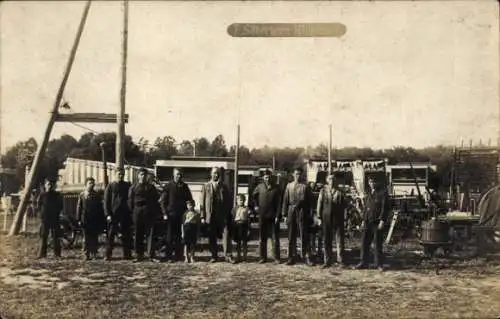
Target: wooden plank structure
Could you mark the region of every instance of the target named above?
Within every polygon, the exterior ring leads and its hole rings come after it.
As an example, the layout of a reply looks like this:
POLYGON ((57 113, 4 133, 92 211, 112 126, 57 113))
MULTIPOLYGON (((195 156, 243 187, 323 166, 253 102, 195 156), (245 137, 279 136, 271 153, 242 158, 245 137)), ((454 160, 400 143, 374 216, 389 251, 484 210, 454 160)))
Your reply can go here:
MULTIPOLYGON (((117 114, 97 113, 78 113, 64 114, 58 113, 56 116, 56 122, 70 122, 93 123, 117 123, 117 114)), ((128 123, 129 116, 126 113, 124 116, 124 123, 128 123)))

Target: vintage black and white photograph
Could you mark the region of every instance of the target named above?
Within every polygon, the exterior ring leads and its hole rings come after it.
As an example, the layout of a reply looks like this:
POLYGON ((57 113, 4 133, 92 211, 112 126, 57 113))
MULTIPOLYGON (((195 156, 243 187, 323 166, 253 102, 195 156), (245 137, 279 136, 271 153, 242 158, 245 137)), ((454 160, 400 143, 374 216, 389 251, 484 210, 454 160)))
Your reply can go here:
POLYGON ((494 318, 500 317, 500 56, 499 1, 90 1, 0 1, 0 319, 39 318, 494 318))

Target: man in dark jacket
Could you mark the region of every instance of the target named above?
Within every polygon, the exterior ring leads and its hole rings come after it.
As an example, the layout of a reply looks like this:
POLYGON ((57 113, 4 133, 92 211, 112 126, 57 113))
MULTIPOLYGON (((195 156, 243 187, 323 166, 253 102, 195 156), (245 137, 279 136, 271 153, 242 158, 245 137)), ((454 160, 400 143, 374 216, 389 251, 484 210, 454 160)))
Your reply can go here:
POLYGON ((386 191, 376 186, 374 178, 369 178, 368 182, 369 186, 369 189, 364 198, 364 202, 363 219, 361 227, 363 231, 362 236, 361 256, 360 257, 361 261, 355 268, 360 269, 367 268, 368 264, 368 255, 370 247, 373 241, 375 241, 375 266, 381 271, 383 271, 383 229, 387 222, 389 207, 389 199, 386 191))
POLYGON ((63 210, 63 200, 61 194, 55 190, 55 181, 51 180, 46 180, 44 185, 45 191, 41 193, 37 203, 41 218, 41 244, 38 258, 45 258, 47 255, 47 244, 49 232, 52 234, 54 249, 54 253, 56 257, 61 257, 60 228, 60 215, 63 210))
POLYGON ((77 221, 82 224, 84 232, 84 247, 85 259, 88 260, 92 258, 97 258, 98 246, 98 238, 104 229, 104 215, 103 204, 101 194, 97 193, 94 188, 95 186, 95 182, 94 178, 90 177, 86 179, 86 190, 79 195, 78 199, 76 215, 77 215, 77 221))
POLYGON ((172 261, 172 255, 175 251, 175 256, 177 260, 182 260, 182 256, 183 252, 181 238, 182 240, 182 230, 183 216, 187 209, 186 203, 193 200, 191 192, 187 184, 182 181, 182 171, 178 168, 173 169, 173 180, 166 185, 161 196, 160 202, 161 208, 164 218, 167 222, 167 234, 166 261, 172 261))
POLYGON ((135 237, 135 241, 136 261, 140 261, 144 260, 145 247, 144 242, 147 238, 147 252, 150 259, 155 259, 155 254, 153 244, 153 235, 154 225, 157 218, 158 208, 158 193, 156 189, 149 181, 147 177, 148 173, 146 169, 141 169, 138 174, 138 182, 130 187, 128 199, 129 207, 133 214, 135 237))
POLYGON ((342 267, 344 264, 344 214, 346 207, 346 201, 345 196, 342 191, 338 188, 333 174, 328 174, 327 179, 327 183, 320 191, 317 204, 317 216, 321 222, 324 244, 324 266, 325 268, 331 265, 332 261, 332 248, 333 234, 335 233, 337 253, 337 261, 342 267))
POLYGON ((264 263, 267 262, 267 243, 269 238, 272 238, 274 260, 275 258, 275 263, 280 263, 280 242, 279 238, 280 232, 280 223, 281 215, 279 210, 280 200, 280 189, 273 183, 271 172, 266 170, 263 177, 264 182, 257 186, 253 192, 253 197, 256 211, 258 212, 259 220, 260 242, 260 263, 264 263))
POLYGON ((104 198, 104 206, 108 224, 108 233, 106 253, 106 258, 107 260, 111 259, 115 236, 120 233, 122 237, 122 243, 124 258, 127 259, 131 259, 132 241, 132 214, 127 204, 129 191, 131 184, 124 180, 124 170, 120 169, 117 173, 118 180, 109 184, 105 189, 104 198))
POLYGON ((211 180, 202 187, 200 207, 201 222, 208 224, 208 231, 209 245, 212 258, 209 262, 216 262, 218 258, 218 249, 217 240, 223 232, 223 244, 226 261, 234 263, 232 256, 232 245, 230 233, 232 202, 231 194, 228 187, 221 181, 221 168, 213 167, 211 173, 211 180))

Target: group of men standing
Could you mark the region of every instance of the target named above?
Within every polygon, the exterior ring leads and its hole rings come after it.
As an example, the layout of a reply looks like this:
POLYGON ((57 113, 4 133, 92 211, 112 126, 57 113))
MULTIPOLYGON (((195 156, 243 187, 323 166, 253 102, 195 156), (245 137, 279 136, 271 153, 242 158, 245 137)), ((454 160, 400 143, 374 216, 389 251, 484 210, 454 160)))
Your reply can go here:
MULTIPOLYGON (((192 194, 187 184, 183 182, 181 169, 173 169, 173 180, 164 187, 160 197, 155 186, 149 182, 147 169, 138 172, 138 181, 134 184, 124 181, 124 171, 118 171, 117 181, 111 183, 106 187, 103 200, 99 197, 93 188, 94 182, 92 178, 87 181, 87 190, 79 196, 77 218, 84 228, 85 242, 84 247, 86 259, 94 258, 97 251, 97 245, 99 205, 102 204, 102 215, 107 223, 107 241, 105 259, 111 259, 116 235, 121 233, 124 259, 131 259, 134 247, 137 262, 143 260, 146 256, 156 260, 154 243, 155 237, 155 225, 159 218, 163 217, 166 246, 164 259, 169 262, 183 258, 182 239, 183 219, 188 203, 193 202, 192 194)), ((345 265, 344 248, 344 220, 347 203, 346 196, 337 185, 333 174, 328 174, 326 185, 321 189, 316 203, 310 187, 301 180, 302 171, 299 167, 293 171, 293 181, 287 184, 284 190, 274 183, 272 173, 266 170, 262 181, 253 191, 249 199, 258 215, 260 239, 260 263, 268 262, 267 249, 268 240, 272 239, 272 250, 275 263, 280 263, 280 221, 284 216, 288 232, 288 257, 287 264, 291 265, 297 262, 297 236, 301 239, 301 257, 306 264, 312 265, 310 241, 311 224, 321 225, 324 247, 324 267, 329 267, 333 261, 332 243, 335 236, 337 246, 337 263, 341 266, 345 265)), ((210 177, 210 181, 203 185, 200 200, 200 222, 206 226, 211 262, 218 261, 218 239, 222 237, 224 258, 229 262, 235 262, 232 256, 233 200, 231 192, 223 182, 220 168, 212 168, 210 177)), ((361 261, 356 268, 367 268, 369 248, 374 238, 376 247, 375 265, 382 270, 382 231, 387 222, 388 204, 387 192, 377 187, 373 179, 369 179, 369 190, 363 197, 363 212, 361 261)), ((48 181, 39 201, 39 207, 42 217, 42 241, 40 257, 46 257, 48 232, 52 231, 57 238, 57 217, 62 209, 62 196, 53 189, 54 184, 48 181)), ((55 252, 56 256, 60 256, 60 246, 56 239, 55 252)))

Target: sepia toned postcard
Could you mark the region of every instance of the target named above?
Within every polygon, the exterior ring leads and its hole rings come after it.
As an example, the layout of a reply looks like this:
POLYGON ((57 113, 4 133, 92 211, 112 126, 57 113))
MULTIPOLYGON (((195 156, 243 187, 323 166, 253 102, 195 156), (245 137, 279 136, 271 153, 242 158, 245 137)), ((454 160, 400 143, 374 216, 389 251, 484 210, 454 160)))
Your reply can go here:
POLYGON ((17 318, 493 318, 500 317, 500 10, 498 1, 0 1, 0 319, 17 318))

